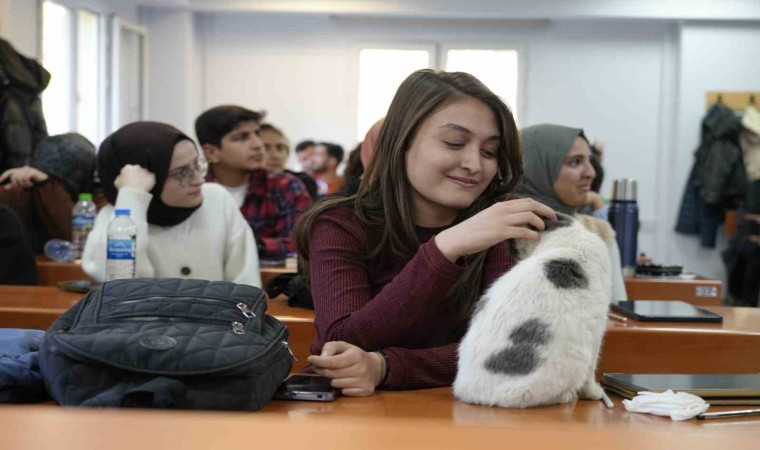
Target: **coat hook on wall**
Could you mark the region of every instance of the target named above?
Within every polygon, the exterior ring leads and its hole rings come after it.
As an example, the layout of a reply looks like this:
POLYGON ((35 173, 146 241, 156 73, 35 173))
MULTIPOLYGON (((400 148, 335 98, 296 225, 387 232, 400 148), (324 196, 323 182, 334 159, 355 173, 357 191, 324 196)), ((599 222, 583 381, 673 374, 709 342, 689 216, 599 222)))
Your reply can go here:
POLYGON ((751 94, 749 100, 749 105, 755 106, 755 98, 754 94, 751 94))
POLYGON ((715 103, 722 104, 723 104, 723 99, 722 95, 718 94, 717 98, 717 102, 715 103))

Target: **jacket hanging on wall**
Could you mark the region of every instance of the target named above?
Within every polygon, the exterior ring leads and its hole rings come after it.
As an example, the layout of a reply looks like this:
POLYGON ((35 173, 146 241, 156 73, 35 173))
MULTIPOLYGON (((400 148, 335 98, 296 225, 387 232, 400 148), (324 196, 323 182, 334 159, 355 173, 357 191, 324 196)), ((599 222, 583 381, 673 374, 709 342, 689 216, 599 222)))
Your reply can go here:
POLYGON ((9 168, 19 167, 30 163, 33 150, 48 134, 39 95, 47 86, 50 80, 50 73, 37 62, 18 53, 7 41, 0 39, 0 173, 9 168))
POLYGON ((100 290, 90 293, 62 316, 48 330, 39 351, 39 362, 48 392, 58 403, 68 406, 92 406, 240 410, 257 410, 269 401, 292 367, 292 354, 287 344, 288 330, 281 322, 265 313, 267 305, 263 291, 255 287, 225 282, 177 279, 135 279, 106 282, 100 290))
POLYGON ((675 230, 682 233, 700 235, 702 246, 715 248, 717 228, 722 223, 726 208, 735 208, 745 195, 747 186, 747 177, 738 140, 741 127, 741 120, 732 110, 721 104, 715 104, 710 109, 702 123, 701 143, 695 153, 695 160, 683 195, 675 230))

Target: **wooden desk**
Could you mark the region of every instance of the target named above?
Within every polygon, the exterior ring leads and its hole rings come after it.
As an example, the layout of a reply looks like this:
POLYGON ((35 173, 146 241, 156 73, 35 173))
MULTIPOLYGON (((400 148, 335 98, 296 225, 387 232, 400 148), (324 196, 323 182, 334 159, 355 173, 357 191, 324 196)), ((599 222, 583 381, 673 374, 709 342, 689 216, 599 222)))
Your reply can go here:
POLYGON ((5 285, 0 287, 0 327, 10 328, 47 329, 53 322, 57 318, 82 298, 84 294, 63 291, 54 286, 15 286, 5 285))
POLYGON ((699 277, 693 280, 689 280, 658 278, 625 277, 625 285, 628 298, 632 300, 681 300, 698 306, 721 306, 721 281, 699 277))
MULTIPOLYGON (((56 448, 87 450, 124 450, 161 448, 186 449, 233 449, 249 447, 319 449, 453 449, 478 448, 583 449, 664 449, 689 448, 693 450, 722 448, 737 450, 756 448, 760 424, 760 416, 724 420, 673 422, 668 418, 625 412, 618 396, 613 396, 614 409, 607 409, 599 401, 580 401, 576 403, 523 410, 493 408, 463 404, 453 399, 449 388, 414 391, 382 392, 363 398, 342 398, 330 403, 283 401, 273 400, 260 411, 250 413, 173 411, 167 410, 89 409, 63 408, 51 404, 27 406, 13 405, 0 408, 0 421, 3 425, 2 447, 15 450, 46 448, 53 442, 56 448)), ((730 407, 711 407, 711 411, 734 409, 730 407)))
MULTIPOLYGON (((760 308, 708 307, 713 311, 722 315, 725 321, 721 324, 702 324, 650 323, 631 321, 625 323, 609 320, 599 364, 598 375, 608 372, 666 373, 760 373, 760 308)), ((0 286, 0 327, 31 328, 45 329, 61 314, 83 296, 78 294, 64 292, 52 287, 0 286)), ((311 344, 317 335, 314 326, 314 312, 306 309, 288 307, 284 299, 278 298, 268 302, 268 313, 276 317, 288 326, 290 334, 289 341, 298 360, 293 369, 297 371, 305 366, 311 344)))
MULTIPOLYGON (((80 264, 74 263, 66 263, 54 262, 44 257, 38 257, 37 261, 38 281, 40 286, 57 286, 58 282, 62 281, 81 280, 93 280, 82 269, 80 264)), ((262 287, 266 285, 271 279, 280 274, 296 272, 294 269, 288 268, 284 266, 261 266, 260 271, 262 282, 262 287)))
POLYGON ((42 256, 37 256, 37 263, 38 281, 40 286, 57 286, 58 282, 64 281, 81 280, 93 280, 82 269, 80 264, 70 262, 66 263, 62 262, 54 262, 42 256))
POLYGON ((275 317, 286 325, 289 331, 289 345, 297 360, 293 365, 293 371, 298 372, 308 365, 306 359, 310 354, 310 347, 316 336, 316 330, 314 324, 314 311, 309 309, 289 307, 283 295, 269 301, 268 306, 267 313, 275 317))
POLYGON ((605 372, 640 373, 760 373, 760 308, 706 307, 711 311, 723 315, 724 321, 718 324, 650 323, 633 321, 623 322, 609 320, 597 372, 598 378, 605 372))

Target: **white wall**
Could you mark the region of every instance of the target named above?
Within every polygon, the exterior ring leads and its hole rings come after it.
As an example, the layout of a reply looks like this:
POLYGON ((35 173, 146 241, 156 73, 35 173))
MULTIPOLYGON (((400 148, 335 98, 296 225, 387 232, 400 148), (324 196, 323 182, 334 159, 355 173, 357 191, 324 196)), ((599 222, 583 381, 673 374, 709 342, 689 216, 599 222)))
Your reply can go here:
POLYGON ((639 198, 643 223, 640 247, 656 257, 665 257, 659 245, 662 221, 656 196, 658 180, 655 169, 663 153, 661 102, 665 72, 674 70, 674 56, 665 51, 674 38, 668 23, 599 22, 430 21, 358 19, 332 19, 327 17, 240 13, 234 15, 221 13, 204 15, 204 108, 223 103, 239 103, 248 107, 268 110, 268 120, 282 127, 294 143, 307 138, 337 141, 349 149, 355 145, 357 98, 357 50, 361 43, 453 42, 516 44, 523 49, 523 61, 527 65, 520 125, 552 122, 583 127, 590 138, 601 138, 607 145, 605 189, 609 190, 612 178, 625 176, 640 179, 639 198))
POLYGON ((199 45, 195 44, 201 33, 197 32, 194 14, 188 10, 176 9, 151 9, 149 14, 143 14, 142 22, 146 28, 148 36, 148 67, 150 72, 148 79, 148 113, 151 120, 173 124, 189 135, 194 136, 193 125, 196 113, 200 108, 200 91, 199 45))
MULTIPOLYGON (((674 227, 681 195, 693 162, 693 153, 699 143, 699 133, 702 119, 706 111, 705 94, 709 91, 760 91, 760 24, 697 23, 684 25, 681 29, 680 79, 678 95, 678 118, 675 145, 677 151, 671 173, 669 189, 678 197, 668 215, 668 223, 674 227)), ((698 237, 687 236, 674 233, 670 243, 669 254, 697 272, 721 279, 724 273, 720 252, 727 245, 725 235, 722 227, 718 233, 718 249, 707 249, 699 246, 698 237)))
POLYGON ((36 1, 24 0, 2 0, 0 3, 0 36, 9 41, 19 53, 32 58, 39 58, 40 39, 38 21, 38 6, 36 1))

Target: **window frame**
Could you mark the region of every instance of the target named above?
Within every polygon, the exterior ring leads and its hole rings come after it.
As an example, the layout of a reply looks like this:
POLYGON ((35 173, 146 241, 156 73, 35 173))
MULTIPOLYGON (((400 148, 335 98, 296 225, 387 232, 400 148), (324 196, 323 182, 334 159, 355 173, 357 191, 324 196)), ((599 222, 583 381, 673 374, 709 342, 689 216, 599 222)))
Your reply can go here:
POLYGON ((438 45, 432 41, 389 41, 385 40, 379 41, 366 40, 357 42, 353 45, 350 71, 356 74, 354 90, 355 94, 355 102, 353 110, 355 111, 356 122, 354 126, 358 138, 357 142, 361 142, 369 129, 359 130, 359 89, 361 77, 360 64, 361 51, 370 49, 375 50, 420 50, 427 51, 429 56, 427 68, 433 69, 438 65, 439 51, 438 45))
MULTIPOLYGON (((526 99, 528 67, 526 46, 523 42, 480 40, 460 40, 435 39, 422 41, 402 40, 359 41, 353 45, 352 72, 356 74, 354 90, 356 97, 355 109, 357 120, 356 127, 360 142, 364 135, 358 130, 359 104, 360 64, 360 52, 365 49, 414 50, 425 50, 429 52, 428 68, 435 70, 445 70, 447 62, 447 51, 452 50, 495 50, 499 51, 510 50, 517 52, 518 71, 517 96, 517 107, 512 111, 518 124, 522 124, 527 112, 527 103, 526 99)), ((513 105, 509 105, 511 109, 513 105)))
POLYGON ((105 31, 107 23, 103 14, 90 2, 71 0, 38 0, 37 4, 38 16, 38 51, 40 62, 44 64, 44 22, 43 7, 46 2, 54 3, 69 10, 70 19, 68 24, 70 40, 69 44, 72 68, 68 87, 70 102, 68 109, 68 114, 70 118, 70 129, 64 132, 79 132, 79 82, 80 74, 78 69, 79 47, 79 12, 84 11, 97 17, 98 27, 97 45, 98 49, 97 100, 97 135, 94 139, 99 141, 105 136, 104 123, 107 98, 104 94, 104 90, 106 83, 104 76, 103 67, 106 62, 105 57, 108 42, 105 38, 105 31))
POLYGON ((147 102, 148 70, 148 35, 145 28, 113 14, 110 17, 110 36, 108 74, 107 78, 108 82, 107 92, 109 100, 107 110, 107 135, 126 124, 121 123, 120 110, 121 105, 120 98, 121 79, 120 75, 121 39, 121 30, 127 30, 140 36, 142 41, 141 64, 140 103, 140 110, 141 120, 147 120, 148 114, 147 102))
MULTIPOLYGON (((518 80, 516 94, 518 106, 512 111, 518 124, 521 124, 526 116, 526 101, 527 73, 528 75, 525 44, 518 42, 511 42, 477 41, 463 40, 461 41, 449 40, 439 42, 439 51, 438 60, 440 63, 440 70, 446 70, 447 60, 449 50, 478 50, 517 51, 518 75, 518 80)), ((509 105, 511 109, 513 105, 509 105)))

